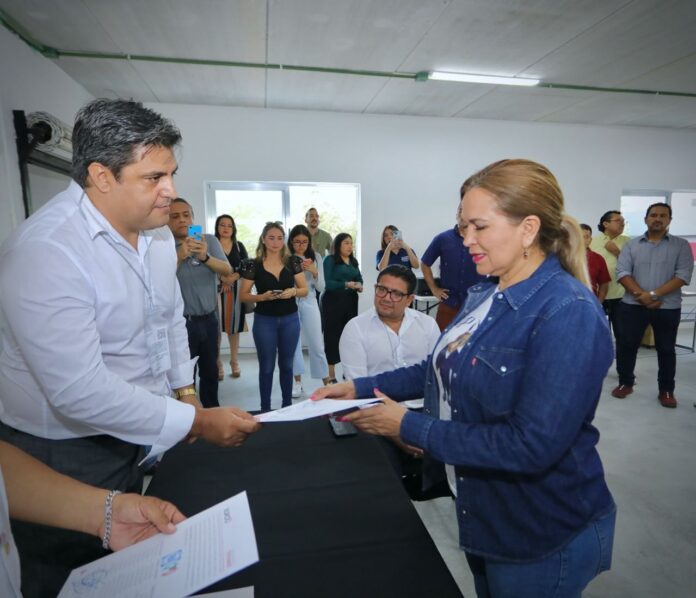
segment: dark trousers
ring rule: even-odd
[[[620,335],[620,320],[619,313],[622,302],[621,298],[616,299],[608,299],[603,302],[603,308],[608,317],[609,323],[613,333],[615,340],[617,343]]]
[[[108,436],[98,436],[61,440],[51,440],[30,435],[0,423],[0,439],[16,446],[57,471],[97,487],[141,493],[142,489],[142,473],[137,466],[144,453],[143,448]],[[78,532],[12,520],[11,525],[20,556],[22,579],[22,593],[25,598],[36,598],[57,595],[72,569],[93,561],[107,554],[101,547],[101,540],[96,537]]]
[[[326,291],[323,296],[322,303],[322,308],[324,324],[324,335],[325,351],[328,364],[335,365],[340,362],[339,343],[342,332],[348,321],[357,315],[358,307],[358,297],[355,291]]]
[[[675,349],[677,333],[681,314],[681,309],[648,309],[640,305],[630,305],[623,302],[620,306],[619,317],[621,334],[617,342],[617,369],[620,384],[633,386],[635,379],[634,372],[637,354],[643,336],[648,325],[652,326],[655,339],[658,362],[658,390],[663,391],[673,392],[675,386],[676,356]]]
[[[192,358],[198,356],[197,369],[199,380],[199,397],[203,407],[218,407],[218,370],[217,365],[218,347],[217,342],[219,331],[219,326],[216,313],[212,312],[206,316],[187,316],[186,321],[190,353]]]
[[[255,313],[252,331],[259,362],[259,385],[262,411],[268,411],[271,407],[271,395],[276,356],[278,356],[279,377],[281,389],[283,407],[292,405],[293,359],[300,335],[300,324],[298,312],[294,312],[288,315],[279,317]]]
[[[455,307],[450,306],[440,302],[437,309],[436,322],[442,332],[455,318],[458,313],[460,308],[459,306]]]

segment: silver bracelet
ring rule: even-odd
[[[113,502],[114,497],[122,493],[121,491],[115,490],[110,490],[106,497],[104,508],[104,534],[102,540],[102,546],[105,550],[109,550],[109,546],[112,528]]]

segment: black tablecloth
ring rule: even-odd
[[[261,562],[208,588],[212,591],[254,585],[256,598],[309,597],[333,598],[338,597],[461,597],[458,588],[375,438],[363,434],[335,439],[325,418],[303,422],[266,424],[239,449],[221,449],[199,440],[193,445],[179,445],[165,455],[148,489],[148,494],[172,501],[187,515],[192,515],[243,490],[247,490]]]

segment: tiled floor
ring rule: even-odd
[[[696,548],[696,367],[696,355],[678,350],[676,395],[680,406],[673,410],[662,408],[656,400],[656,356],[653,350],[641,349],[636,370],[638,379],[634,393],[624,400],[613,399],[609,392],[618,382],[613,368],[606,379],[595,422],[602,435],[599,446],[606,472],[607,481],[619,507],[612,570],[599,576],[583,594],[590,598],[654,598],[689,598],[695,596]],[[443,498],[414,504],[466,597],[475,596],[472,580],[463,555],[457,545],[457,532],[452,500]],[[248,410],[259,409],[256,355],[247,353],[241,357],[242,377],[234,380],[228,375],[220,387],[220,403],[238,406]],[[691,326],[685,326],[680,335],[680,343],[691,344]],[[276,375],[273,396],[273,408],[280,406],[280,393]],[[309,393],[322,382],[305,377],[304,388]]]

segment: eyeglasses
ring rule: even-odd
[[[395,302],[401,301],[405,297],[409,294],[394,289],[390,289],[384,286],[375,283],[374,287],[375,291],[375,295],[380,298],[386,297],[388,295],[391,300]]]
[[[294,239],[292,242],[293,245],[308,245],[310,241],[306,240],[302,240]]]

